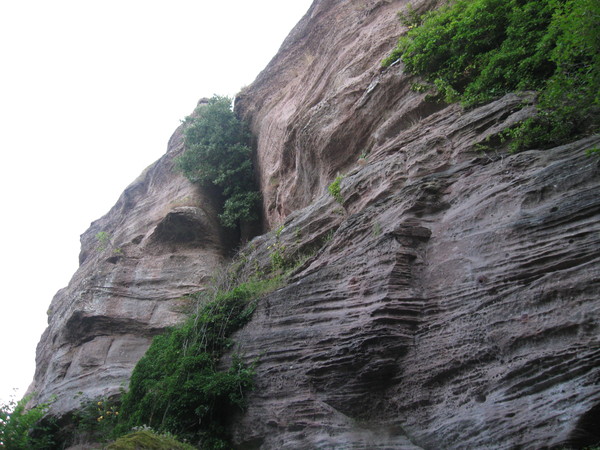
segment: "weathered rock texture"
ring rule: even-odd
[[[93,224],[81,237],[80,266],[67,287],[57,292],[49,309],[48,327],[42,337],[37,349],[35,378],[29,390],[38,393],[37,401],[44,401],[55,395],[57,400],[53,405],[54,413],[61,415],[78,407],[82,398],[109,397],[118,393],[121,386],[126,383],[135,364],[149,346],[152,336],[183,320],[189,312],[189,301],[185,295],[202,289],[215,268],[223,261],[226,250],[214,203],[199,189],[173,170],[173,160],[183,149],[181,130],[177,130],[169,142],[168,152],[127,188],[111,211]]]
[[[248,398],[248,410],[232,418],[233,440],[241,448],[556,448],[591,444],[600,439],[597,426],[600,414],[600,301],[600,159],[585,156],[585,149],[600,145],[597,135],[557,148],[510,155],[501,147],[484,153],[474,149],[488,137],[533,113],[530,97],[510,95],[474,110],[426,102],[423,95],[410,90],[413,79],[403,72],[401,63],[382,71],[379,64],[403,30],[396,17],[405,0],[316,0],[264,72],[236,100],[236,110],[249,122],[256,137],[258,171],[264,196],[265,228],[284,227],[255,239],[244,252],[248,267],[267,267],[275,250],[289,259],[307,257],[287,286],[261,299],[252,321],[235,335],[240,353],[249,360],[258,357],[256,389]],[[60,411],[74,407],[68,398],[77,391],[106,394],[116,391],[156,332],[181,319],[182,294],[201,288],[213,265],[222,260],[224,243],[211,202],[170,170],[173,156],[182,148],[176,132],[170,152],[128,189],[114,209],[83,235],[82,265],[70,285],[53,300],[50,326],[40,342],[35,387],[43,398],[58,393]],[[338,173],[346,174],[341,183],[342,205],[327,194],[326,187]],[[111,248],[99,251],[95,235],[102,230],[111,234]],[[431,8],[436,1],[414,1],[415,9]]]
[[[256,136],[266,219],[271,226],[285,224],[277,245],[289,252],[316,243],[331,229],[337,229],[333,238],[296,276],[289,286],[263,300],[252,323],[238,334],[239,350],[249,358],[260,357],[256,393],[252,394],[248,412],[234,421],[235,438],[242,447],[285,448],[528,448],[590,444],[600,439],[598,428],[600,403],[600,345],[598,322],[600,307],[600,160],[585,156],[584,149],[599,145],[598,137],[554,149],[509,156],[503,151],[483,153],[473,149],[488,137],[532,113],[527,99],[512,95],[472,111],[427,102],[410,88],[412,81],[399,64],[382,72],[380,63],[402,30],[395,16],[405,1],[317,1],[264,72],[237,100],[237,110],[251,123]],[[338,172],[347,174],[342,183],[343,207],[323,192]],[[255,258],[265,261],[275,242],[275,236],[256,241]],[[430,7],[434,2],[412,2],[417,9]]]
[[[404,0],[319,0],[314,2],[305,16],[290,34],[277,55],[255,81],[236,98],[236,108],[251,124],[257,135],[257,155],[267,226],[276,224],[291,212],[312,203],[337,173],[345,171],[355,163],[358,155],[369,152],[382,142],[441,106],[426,102],[410,91],[410,80],[396,70],[382,73],[380,61],[392,50],[402,29],[396,14],[408,2]],[[424,10],[437,4],[435,0],[414,2],[416,10]]]
[[[287,220],[278,238],[280,246],[293,250],[318,241],[317,231],[337,230],[329,242],[296,273],[288,286],[262,300],[252,323],[237,334],[238,350],[250,360],[259,357],[256,393],[251,395],[249,411],[234,422],[235,437],[242,447],[285,448],[536,448],[593,442],[598,438],[597,413],[600,402],[600,340],[598,334],[600,260],[600,160],[586,157],[583,149],[600,144],[600,137],[551,150],[493,157],[471,155],[467,161],[454,160],[452,138],[468,137],[472,124],[490,121],[511,104],[508,98],[463,116],[460,127],[446,110],[425,120],[421,126],[400,134],[398,143],[425,132],[428,123],[447,131],[450,141],[435,139],[425,145],[417,140],[394,150],[374,154],[370,162],[347,175],[342,183],[343,209],[328,194]],[[440,169],[417,162],[423,172],[412,177],[400,169],[428,157],[452,162]],[[276,238],[256,240],[258,248],[248,260],[265,260]]]

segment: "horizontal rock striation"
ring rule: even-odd
[[[499,133],[535,111],[530,95],[511,95],[470,111],[426,101],[425,96],[410,89],[415,79],[404,73],[401,63],[383,71],[379,64],[403,29],[394,15],[405,1],[339,2],[317,0],[263,73],[237,99],[236,108],[251,124],[255,134],[267,224],[284,228],[254,241],[255,250],[245,257],[253,264],[268,263],[269,252],[279,245],[290,259],[310,248],[311,258],[303,264],[287,287],[263,299],[252,322],[238,334],[239,350],[249,360],[259,358],[256,390],[250,397],[248,411],[233,423],[235,440],[242,448],[534,448],[588,445],[600,440],[596,426],[600,406],[599,276],[600,240],[599,159],[585,156],[585,150],[600,145],[598,136],[553,149],[508,155],[501,146],[484,152],[476,149]],[[346,174],[341,183],[342,205],[324,191],[337,174]],[[419,11],[432,7],[436,2],[411,2]]]
[[[494,136],[535,112],[534,99],[528,93],[510,95],[471,110],[429,101],[411,88],[416,79],[404,73],[401,62],[383,71],[379,65],[404,29],[395,16],[407,0],[316,0],[266,69],[236,100],[236,111],[250,123],[255,136],[257,169],[263,194],[265,227],[278,230],[257,237],[246,247],[235,267],[243,273],[270,271],[274,255],[296,268],[287,285],[261,299],[251,321],[235,335],[236,352],[256,364],[256,389],[248,395],[248,409],[230,418],[233,441],[240,448],[513,449],[581,447],[600,441],[597,425],[600,414],[600,251],[600,158],[586,156],[585,150],[600,146],[600,136],[591,136],[563,146],[510,155]],[[115,394],[155,334],[184,318],[188,293],[202,289],[214,267],[223,262],[232,238],[219,229],[216,207],[209,196],[172,171],[173,159],[182,149],[180,129],[169,143],[169,152],[127,189],[113,209],[82,236],[81,265],[68,287],[58,293],[51,306],[48,328],[39,344],[34,385],[39,401],[58,394],[55,410],[59,415],[78,407],[72,396],[80,390],[90,397]],[[327,193],[327,186],[340,173],[340,202]],[[419,0],[410,3],[421,12],[439,2]]]
[[[214,200],[173,170],[173,160],[183,149],[181,129],[177,129],[170,141],[167,153],[128,187],[108,214],[93,223],[81,237],[80,266],[67,287],[57,292],[49,309],[48,327],[42,337],[37,349],[35,378],[29,390],[37,394],[35,401],[44,401],[56,396],[52,411],[59,416],[78,408],[82,398],[110,397],[118,394],[127,381],[135,364],[144,353],[154,335],[183,320],[189,312],[190,302],[186,295],[203,289],[215,267],[222,263],[227,250],[228,237],[223,234],[219,224]]]
[[[498,156],[476,154],[465,149],[470,159],[436,171],[437,162],[425,176],[408,176],[394,167],[423,156],[420,145],[375,154],[372,161],[349,173],[342,182],[343,208],[327,193],[313,205],[289,216],[279,237],[254,241],[258,248],[248,258],[252,265],[277,241],[289,252],[316,241],[310,229],[336,230],[330,239],[322,241],[321,249],[299,269],[288,286],[262,300],[251,323],[236,336],[238,351],[250,360],[258,357],[257,390],[250,395],[248,412],[234,422],[235,436],[240,447],[287,448],[530,448],[590,444],[598,437],[595,424],[600,397],[599,297],[600,287],[600,160],[585,156],[584,149],[600,144],[600,136],[550,150]],[[476,110],[455,134],[469,136],[472,125],[503,108],[511,108],[510,97]],[[440,139],[427,147],[427,151],[451,161],[452,143]],[[430,117],[439,126],[456,126],[453,116],[440,112],[446,118]],[[379,189],[363,189],[367,181]]]

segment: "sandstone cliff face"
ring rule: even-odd
[[[510,95],[474,110],[426,102],[399,64],[382,72],[380,62],[403,30],[395,17],[405,0],[316,0],[264,72],[236,100],[236,110],[250,123],[256,138],[258,171],[264,197],[265,229],[282,226],[281,231],[257,237],[243,252],[250,268],[268,266],[274,248],[281,248],[286,258],[309,255],[287,286],[261,299],[252,321],[235,336],[238,352],[249,360],[258,357],[256,388],[250,395],[248,410],[231,419],[234,442],[241,448],[535,448],[585,445],[600,440],[596,426],[600,409],[600,344],[598,322],[600,311],[600,159],[585,156],[585,149],[600,145],[598,135],[549,150],[509,155],[502,149],[480,153],[475,145],[533,112],[528,96]],[[167,154],[130,186],[114,208],[82,236],[82,264],[69,286],[53,299],[49,326],[40,343],[34,388],[43,399],[58,393],[58,412],[78,406],[69,398],[80,390],[88,395],[116,393],[156,332],[183,318],[184,294],[201,289],[212,268],[224,259],[226,236],[221,235],[212,201],[171,170],[172,159],[181,149],[180,132],[175,133]],[[338,173],[345,175],[341,183],[342,205],[329,196],[325,189]],[[97,232],[110,234],[110,247],[100,251]],[[414,8],[429,9],[436,1],[417,1]]]
[[[351,0],[343,3],[336,0],[319,0],[314,2],[306,15],[290,34],[277,55],[255,81],[236,98],[236,109],[250,123],[257,136],[257,155],[267,226],[273,226],[293,211],[311,203],[339,172],[353,166],[358,155],[369,153],[373,148],[426,115],[440,108],[436,104],[422,102],[422,96],[412,95],[407,77],[398,75],[397,71],[381,72],[379,63],[392,50],[402,29],[396,14],[408,1],[404,0]],[[425,10],[437,4],[435,0],[413,2],[417,10]]]
[[[283,448],[527,448],[590,444],[600,440],[597,427],[600,404],[600,344],[598,333],[600,278],[600,161],[584,155],[584,150],[600,143],[598,136],[547,151],[531,151],[516,155],[475,151],[476,143],[532,113],[527,99],[512,95],[472,111],[424,102],[424,96],[410,91],[411,80],[399,64],[383,72],[379,64],[401,31],[395,15],[405,1],[317,1],[268,67],[237,101],[237,110],[251,123],[256,134],[265,212],[269,225],[285,225],[278,239],[288,251],[313,245],[331,230],[338,230],[320,252],[300,269],[289,286],[263,299],[252,323],[238,334],[239,350],[249,358],[260,357],[256,392],[251,396],[249,411],[234,422],[235,437],[242,447]],[[347,174],[342,183],[343,207],[324,191],[338,172]],[[272,236],[256,240],[257,250],[247,258],[265,261],[276,239]],[[428,8],[432,2],[413,2],[417,8]]]
[[[189,312],[189,302],[185,295],[202,289],[215,267],[223,261],[226,250],[215,207],[207,195],[173,170],[173,160],[183,149],[181,130],[177,130],[171,139],[166,155],[147,169],[127,188],[111,211],[93,224],[81,237],[80,266],[67,287],[57,292],[49,309],[48,327],[42,337],[37,349],[35,378],[29,390],[38,393],[37,401],[44,401],[56,395],[53,412],[59,416],[77,408],[82,398],[73,398],[80,392],[90,399],[118,394],[121,386],[125,385],[135,364],[144,353],[154,335],[184,319]]]
[[[600,342],[598,335],[600,171],[599,160],[586,157],[582,150],[600,142],[598,137],[555,149],[500,157],[470,155],[470,159],[440,168],[421,163],[423,158],[452,160],[453,146],[446,140],[417,139],[395,151],[376,153],[366,165],[349,173],[342,183],[343,209],[328,195],[288,218],[278,239],[283,247],[300,248],[318,240],[318,232],[336,231],[315,256],[301,267],[287,287],[263,299],[251,323],[236,336],[239,352],[249,359],[259,357],[256,392],[251,394],[249,411],[234,422],[235,436],[241,447],[282,448],[518,448],[589,444],[598,439],[597,413],[600,402]],[[425,132],[429,123],[447,131],[449,136],[467,140],[474,124],[492,123],[517,100],[508,98],[465,115],[459,125],[447,109],[422,122],[421,126],[400,134],[398,143]],[[250,261],[265,259],[276,237],[261,240]],[[412,177],[402,170],[416,163],[424,171]]]

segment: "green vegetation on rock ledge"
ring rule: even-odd
[[[260,193],[256,190],[251,157],[250,134],[246,126],[235,115],[231,109],[231,99],[227,97],[214,96],[206,103],[201,103],[192,115],[187,117],[184,122],[185,128],[184,134],[185,152],[177,159],[177,166],[190,181],[217,187],[224,198],[223,211],[220,217],[222,224],[229,228],[234,228],[241,224],[258,221],[258,209]]]
[[[226,448],[227,437],[226,426],[228,418],[237,410],[242,410],[245,405],[245,394],[253,385],[254,368],[243,363],[240,357],[233,356],[230,366],[226,369],[219,366],[220,357],[234,345],[229,336],[249,320],[255,308],[258,296],[279,286],[281,279],[276,277],[262,280],[252,279],[226,291],[217,291],[211,299],[202,301],[202,294],[198,294],[199,306],[197,313],[180,326],[171,329],[163,335],[155,337],[150,347],[133,371],[128,392],[124,395],[121,407],[121,419],[116,431],[121,434],[140,426],[149,426],[160,432],[168,432],[193,442],[201,442],[202,448]]]
[[[231,448],[229,430],[232,416],[245,409],[247,393],[253,388],[256,359],[250,360],[236,353],[231,335],[249,321],[261,297],[281,287],[287,279],[323,246],[327,238],[310,241],[306,246],[300,246],[301,229],[287,230],[284,224],[271,233],[272,244],[262,254],[252,242],[241,251],[225,269],[215,271],[212,282],[205,285],[205,290],[188,296],[196,304],[195,313],[183,323],[155,337],[149,348],[134,368],[127,390],[123,390],[120,397],[102,398],[88,398],[81,391],[73,397],[80,400],[80,407],[57,427],[50,428],[37,421],[49,410],[47,403],[24,413],[21,403],[5,426],[0,422],[0,438],[9,439],[4,431],[18,428],[17,438],[26,443],[1,448],[62,448],[66,445],[101,443],[108,449],[151,448],[191,448],[214,449]],[[34,442],[29,432],[32,428],[36,431]],[[283,244],[287,233],[287,245]]]
[[[196,448],[188,444],[177,441],[175,437],[169,434],[159,434],[148,428],[144,428],[137,431],[124,435],[106,447],[106,450],[138,450],[142,449],[165,450],[193,450]]]
[[[383,66],[389,66],[401,58],[407,71],[424,76],[437,96],[447,102],[461,101],[466,107],[482,104],[510,92],[534,90],[538,92],[538,114],[514,127],[504,137],[511,138],[511,150],[517,150],[549,146],[565,142],[575,136],[600,131],[600,4],[597,0],[457,0],[419,17],[411,8],[400,14],[402,22],[410,29],[400,40],[391,55],[383,61]]]
[[[345,176],[342,175],[338,175],[335,179],[328,187],[328,191],[331,196],[339,203],[343,205],[343,201],[344,201],[343,197],[341,194],[341,187],[340,185]]]

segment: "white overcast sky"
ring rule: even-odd
[[[232,96],[253,80],[275,54],[285,37],[308,9],[313,0],[161,0],[1,0],[0,5],[0,107],[1,195],[0,238],[2,243],[0,301],[0,401],[7,401],[15,388],[19,399],[33,378],[36,345],[46,325],[46,311],[55,292],[66,285],[77,267],[80,235],[115,203],[123,189],[165,152],[168,139],[183,118],[192,112],[198,99],[216,94]]]

